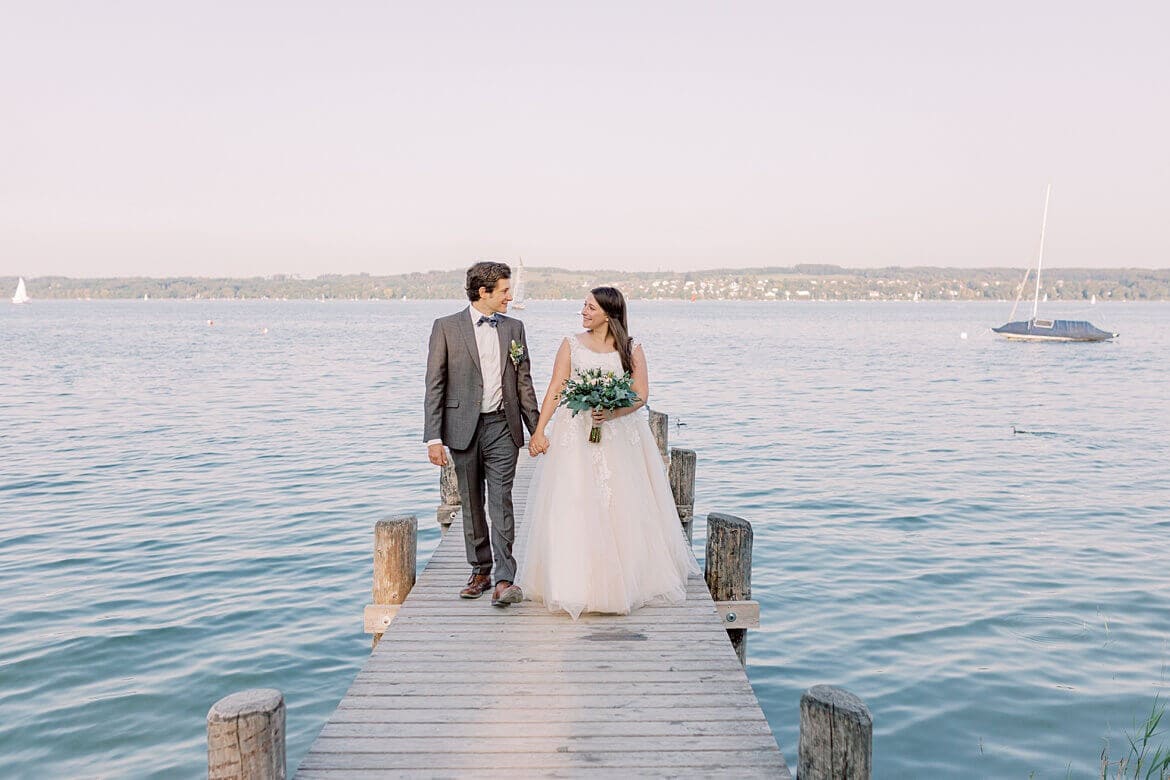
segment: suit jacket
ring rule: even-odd
[[[449,448],[461,450],[469,446],[478,424],[484,387],[474,327],[466,308],[456,313],[435,320],[430,338],[426,373],[424,441],[439,439]],[[503,407],[512,438],[519,448],[524,444],[523,426],[532,432],[539,418],[538,406],[530,372],[530,364],[523,322],[501,314],[496,329],[501,351]],[[524,354],[517,367],[510,357],[510,345],[514,341],[521,345]]]

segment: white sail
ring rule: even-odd
[[[519,257],[517,267],[514,272],[512,291],[513,302],[512,307],[521,310],[525,308],[524,277],[524,267],[522,259]]]
[[[1036,289],[1032,317],[1034,321],[1038,313],[1038,306],[1040,302],[1041,278],[1043,254],[1047,218],[1051,189],[1051,184],[1047,184],[1045,202],[1042,224],[1036,270]],[[1047,302],[1047,294],[1044,294],[1044,301]]]
[[[28,303],[30,299],[27,293],[24,279],[21,276],[18,281],[18,284],[11,301],[15,304],[21,304]]]

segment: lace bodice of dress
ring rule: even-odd
[[[620,375],[624,371],[619,354],[615,351],[602,353],[594,351],[584,345],[576,333],[568,337],[570,347],[571,369],[573,373],[594,368],[599,368],[605,371],[613,371]]]

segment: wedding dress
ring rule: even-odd
[[[592,422],[587,411],[574,416],[567,407],[558,407],[549,424],[549,450],[536,464],[527,499],[517,581],[526,599],[544,603],[552,611],[566,611],[575,619],[583,612],[625,614],[645,604],[678,603],[686,599],[686,576],[699,571],[682,531],[663,461],[650,429],[645,409],[603,423],[600,444],[587,441]],[[590,349],[570,335],[571,372],[593,368],[622,373],[623,369],[617,352],[599,353]]]

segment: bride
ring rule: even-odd
[[[567,337],[560,346],[537,426],[529,442],[530,456],[547,455],[536,466],[528,496],[525,520],[528,535],[515,585],[501,600],[514,603],[522,598],[544,603],[552,611],[566,611],[575,620],[584,612],[623,614],[649,603],[677,603],[686,599],[686,576],[699,571],[683,534],[661,457],[643,409],[650,393],[644,349],[628,335],[625,298],[615,287],[597,287],[587,296],[581,315],[585,332]],[[639,402],[631,408],[573,416],[569,409],[558,406],[560,390],[572,373],[593,368],[630,373]],[[589,431],[594,424],[602,427],[601,443],[589,442]]]

